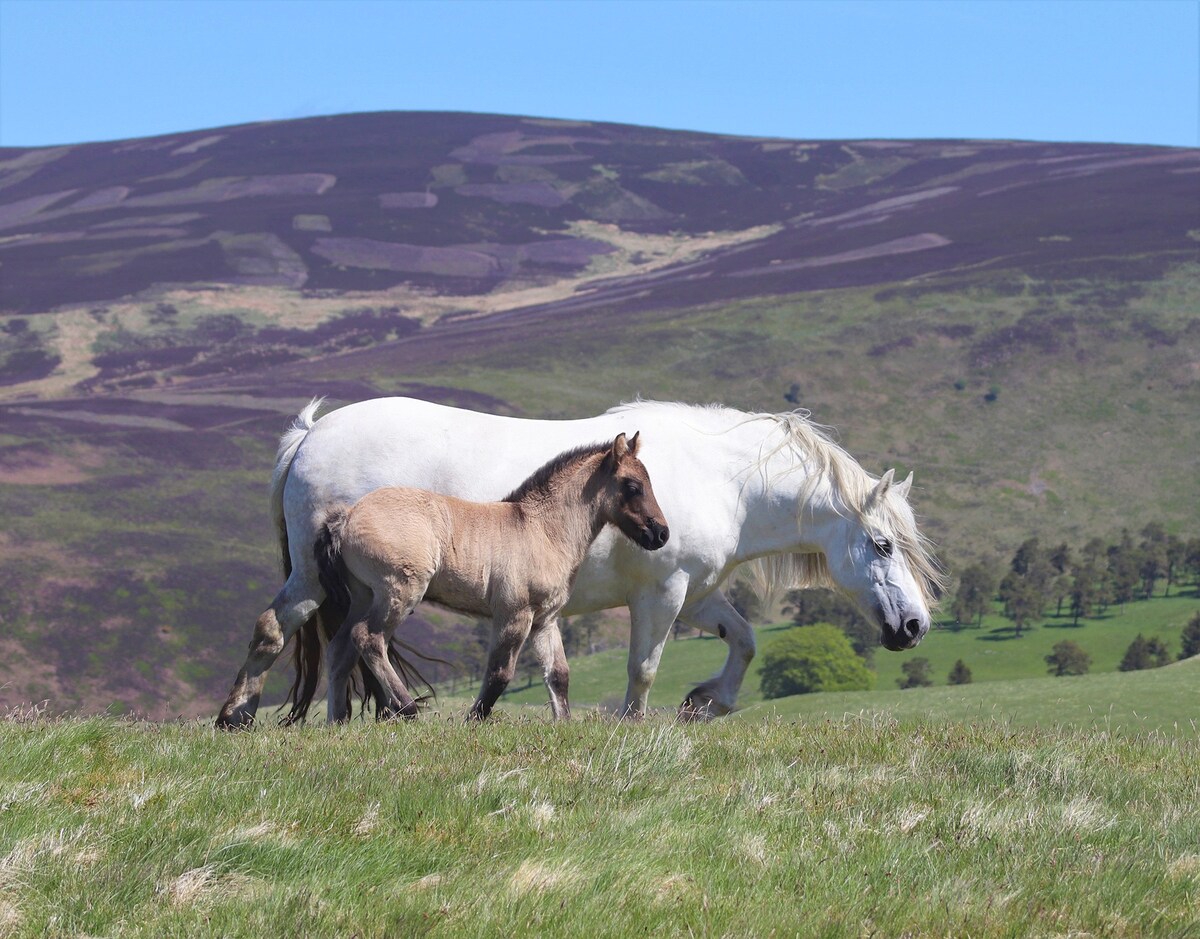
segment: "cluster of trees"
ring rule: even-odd
[[[997,572],[995,565],[982,562],[963,568],[950,611],[959,623],[981,625],[995,598],[1002,602],[1004,615],[1011,620],[1018,637],[1052,608],[1061,616],[1065,605],[1076,625],[1079,619],[1105,612],[1109,606],[1153,597],[1161,581],[1164,597],[1185,578],[1200,579],[1200,537],[1185,541],[1167,532],[1159,522],[1153,522],[1143,527],[1137,540],[1125,529],[1115,544],[1093,537],[1077,551],[1065,542],[1048,549],[1036,537],[1028,539],[1017,549],[1006,572]]]
[[[904,677],[896,680],[899,687],[905,689],[931,686],[933,682],[931,672],[932,666],[927,658],[918,656],[910,658],[902,664],[901,669]],[[947,676],[947,684],[952,685],[968,684],[972,682],[972,672],[962,659],[957,659]]]

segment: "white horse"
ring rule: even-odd
[[[527,420],[479,413],[406,398],[377,398],[350,405],[314,420],[320,401],[310,402],[281,441],[272,481],[271,504],[289,577],[280,592],[256,623],[248,657],[218,717],[218,727],[239,727],[253,721],[266,673],[293,634],[316,615],[325,598],[312,549],[331,509],[385,486],[417,487],[474,501],[497,501],[555,453],[638,430],[647,442],[639,454],[654,481],[673,534],[664,549],[648,553],[606,529],[591,546],[562,615],[628,606],[631,619],[626,714],[643,715],[666,639],[675,620],[722,637],[730,649],[723,669],[686,697],[684,710],[709,716],[730,713],[755,650],[753,630],[717,589],[736,567],[746,564],[764,592],[786,587],[833,587],[845,593],[881,632],[881,643],[891,651],[916,647],[930,627],[930,611],[942,585],[941,574],[907,502],[912,477],[896,484],[890,470],[877,480],[800,413],[754,414],[721,407],[642,401],[616,407],[594,418],[567,421]]]

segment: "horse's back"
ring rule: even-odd
[[[658,581],[684,562],[684,555],[698,550],[704,557],[690,566],[720,564],[720,556],[733,536],[731,509],[739,497],[719,454],[722,435],[695,431],[692,421],[704,419],[703,409],[694,413],[669,405],[638,404],[582,420],[533,420],[474,412],[407,398],[369,399],[329,413],[316,422],[295,455],[285,493],[286,522],[295,565],[303,564],[330,505],[353,502],[380,487],[410,486],[478,502],[500,500],[549,459],[571,448],[608,439],[620,432],[644,434],[640,457],[650,473],[659,502],[672,528],[671,542],[658,552],[648,553],[604,530],[594,543],[576,583],[580,599],[589,610],[622,603],[631,584]]]

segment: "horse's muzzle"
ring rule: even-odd
[[[920,643],[928,629],[928,623],[922,619],[914,616],[902,617],[898,624],[892,624],[885,621],[881,623],[881,644],[890,651],[902,651],[913,648]]]
[[[669,538],[669,527],[652,519],[642,528],[638,540],[641,547],[647,550],[656,550],[666,544]]]

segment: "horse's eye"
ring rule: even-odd
[[[892,557],[893,547],[892,542],[885,538],[880,537],[874,539],[873,543],[876,551],[881,557],[888,558]]]
[[[635,498],[643,494],[643,490],[641,484],[635,480],[625,480],[623,484],[623,489],[626,496],[630,498]]]

